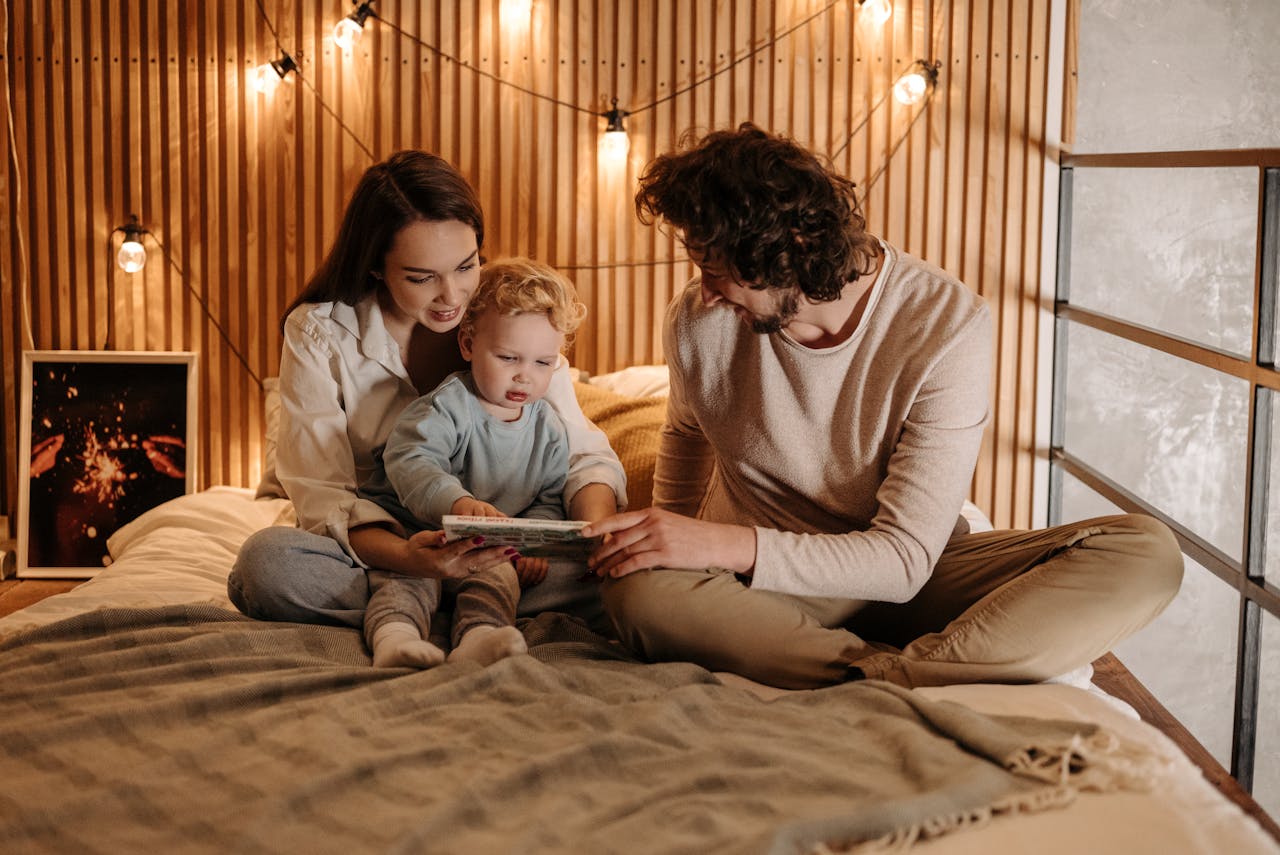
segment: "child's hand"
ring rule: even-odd
[[[545,579],[549,569],[549,562],[547,558],[531,557],[520,557],[515,563],[518,578],[522,587],[530,587],[539,583]]]
[[[455,501],[451,508],[451,513],[458,515],[484,516],[489,517],[506,517],[504,513],[491,504],[479,500],[469,496],[464,496]]]

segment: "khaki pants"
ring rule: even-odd
[[[859,674],[909,687],[972,682],[1037,682],[1085,665],[1155,618],[1177,593],[1183,572],[1182,554],[1169,528],[1151,517],[1123,514],[1035,531],[996,531],[953,536],[925,586],[910,601],[900,604],[800,597],[755,590],[727,571],[650,570],[605,583],[604,603],[622,641],[650,660],[686,660],[784,688],[811,688],[840,682]]]

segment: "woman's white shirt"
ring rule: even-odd
[[[274,472],[265,472],[258,496],[285,496],[292,500],[301,528],[334,538],[352,558],[363,565],[350,546],[349,529],[376,522],[404,533],[392,516],[372,501],[360,497],[357,491],[376,471],[376,452],[383,446],[402,410],[422,393],[414,387],[399,356],[398,346],[387,332],[375,294],[352,307],[342,303],[302,304],[286,318],[279,384],[280,408]],[[565,491],[566,504],[587,483],[604,483],[625,504],[626,491],[623,470],[605,435],[585,418],[574,394],[566,360],[562,357],[545,397],[565,423],[570,447],[570,469]]]

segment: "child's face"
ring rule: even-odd
[[[461,354],[470,362],[475,384],[484,408],[498,418],[507,421],[518,419],[524,405],[536,401],[545,395],[558,361],[560,351],[564,343],[564,335],[553,327],[544,313],[529,313],[509,316],[487,311],[476,319],[473,335],[460,337]]]

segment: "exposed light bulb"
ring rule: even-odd
[[[625,130],[619,131],[605,131],[602,142],[602,149],[607,157],[611,159],[620,159],[625,158],[629,150],[629,137]]]
[[[144,268],[146,260],[146,251],[142,244],[135,239],[131,238],[124,241],[118,251],[116,260],[119,267],[127,273],[136,273]]]
[[[905,105],[913,105],[920,102],[931,88],[938,84],[940,69],[940,63],[921,59],[915,61],[907,72],[895,82],[892,89],[895,100]]]
[[[279,84],[281,79],[280,75],[274,70],[271,63],[265,63],[256,67],[252,80],[252,84],[257,91],[266,94],[271,94]]]
[[[532,12],[532,8],[533,4],[532,0],[502,0],[500,7],[500,15],[503,20],[522,21],[527,22]]]
[[[893,9],[892,0],[860,0],[859,23],[877,31],[882,28],[892,15]]]
[[[335,26],[333,32],[333,40],[336,46],[345,51],[350,51],[360,39],[363,32],[363,25],[350,17],[344,17]]]
[[[338,48],[345,52],[350,51],[360,39],[366,20],[374,14],[369,0],[361,1],[355,10],[337,23],[333,30],[333,41]]]
[[[281,81],[287,79],[286,75],[293,71],[297,70],[298,66],[293,57],[286,53],[279,59],[257,66],[250,81],[256,90],[265,94],[269,94],[274,91]]]
[[[918,103],[923,97],[927,89],[928,84],[924,74],[918,71],[914,71],[905,75],[896,82],[893,88],[894,99],[905,105],[912,105]]]
[[[141,242],[142,236],[147,233],[140,224],[136,215],[130,215],[129,220],[125,225],[115,228],[113,232],[121,232],[125,236],[116,256],[116,262],[121,269],[128,273],[134,273],[143,269],[146,261],[146,252]]]
[[[629,150],[629,139],[623,121],[628,112],[617,107],[617,101],[615,97],[612,101],[612,109],[602,114],[608,123],[601,143],[601,149],[605,156],[612,160],[624,160]]]

